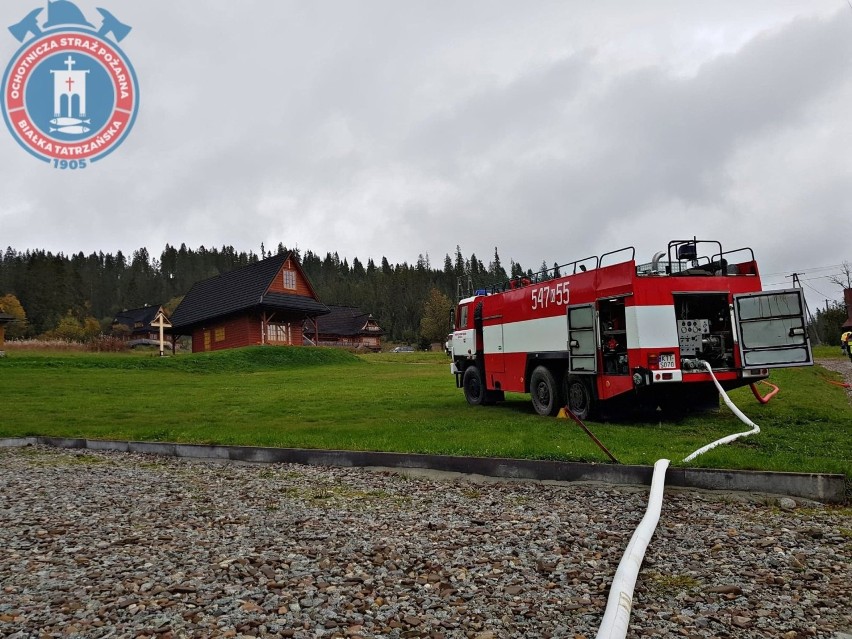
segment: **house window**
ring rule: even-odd
[[[296,272],[292,270],[286,270],[286,268],[283,272],[283,285],[285,289],[296,290]]]
[[[291,344],[291,329],[290,324],[282,323],[267,323],[267,339],[268,343]]]
[[[215,342],[220,342],[225,341],[225,328],[223,327],[219,327],[215,329]]]

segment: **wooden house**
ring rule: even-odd
[[[6,324],[10,323],[15,320],[15,317],[11,315],[4,312],[0,311],[0,353],[2,353],[2,349],[5,343],[5,330]]]
[[[276,345],[303,345],[303,323],[329,313],[329,309],[318,300],[294,253],[286,253],[273,256],[233,271],[195,283],[170,317],[172,326],[170,331],[173,336],[191,335],[193,353],[265,344]]]
[[[312,321],[306,321],[304,327],[304,336],[308,343],[326,346],[342,347],[377,351],[381,350],[381,337],[385,334],[371,314],[363,312],[356,308],[345,306],[333,306],[329,305],[330,313]]]
[[[159,343],[159,329],[151,325],[153,321],[162,310],[162,306],[152,305],[147,305],[141,308],[124,310],[116,314],[112,322],[111,331],[114,336],[127,341],[130,346],[134,346],[142,344],[155,345]]]

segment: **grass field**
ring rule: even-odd
[[[449,359],[442,354],[406,353],[357,356],[337,350],[309,348],[253,348],[216,353],[160,358],[153,354],[32,353],[11,350],[0,361],[0,437],[47,436],[474,455],[604,462],[609,460],[572,421],[536,416],[526,395],[507,395],[507,401],[494,407],[469,407],[449,372]],[[840,377],[818,366],[774,371],[771,378],[782,390],[769,404],[759,405],[746,387],[730,394],[735,403],[762,428],[760,434],[708,452],[691,463],[695,466],[811,472],[840,472],[852,478],[852,412],[843,389],[829,382]],[[656,420],[587,424],[623,464],[650,464],[660,457],[669,457],[675,465],[694,449],[725,435],[748,429],[724,406],[717,411],[671,423]]]

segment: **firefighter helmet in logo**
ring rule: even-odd
[[[9,32],[23,44],[7,66],[3,79],[3,117],[13,137],[29,153],[59,169],[81,169],[111,153],[122,143],[134,124],[138,109],[139,93],[136,75],[130,62],[117,45],[132,29],[107,11],[99,8],[102,20],[99,29],[91,24],[71,0],[48,0],[46,21],[38,24],[44,8],[34,9],[18,22],[9,27]]]
[[[86,21],[84,16],[78,7],[68,0],[49,0],[48,7],[48,18],[42,27],[46,29],[59,26],[68,25],[80,25],[93,28],[93,25]]]

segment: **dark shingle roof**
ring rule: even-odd
[[[151,323],[155,318],[160,308],[159,304],[154,306],[148,306],[136,309],[124,310],[116,314],[112,324],[122,324],[132,331],[135,329],[142,330],[146,332],[152,330]],[[140,325],[139,329],[136,325]]]
[[[281,309],[308,316],[324,315],[329,313],[329,308],[325,305],[309,297],[291,294],[277,293],[273,292],[266,294],[263,298],[263,307],[273,309]]]
[[[254,308],[261,308],[294,312],[298,314],[309,316],[321,315],[329,311],[324,305],[309,297],[279,293],[264,294],[290,254],[279,254],[233,271],[198,282],[191,288],[170,318],[174,330],[188,327],[211,319]]]
[[[319,334],[329,334],[343,336],[352,336],[361,334],[382,335],[385,331],[379,330],[365,330],[366,325],[372,318],[371,314],[363,312],[356,308],[345,306],[333,306],[329,305],[330,313],[319,321]],[[305,332],[314,335],[314,327],[309,323],[305,328]]]

